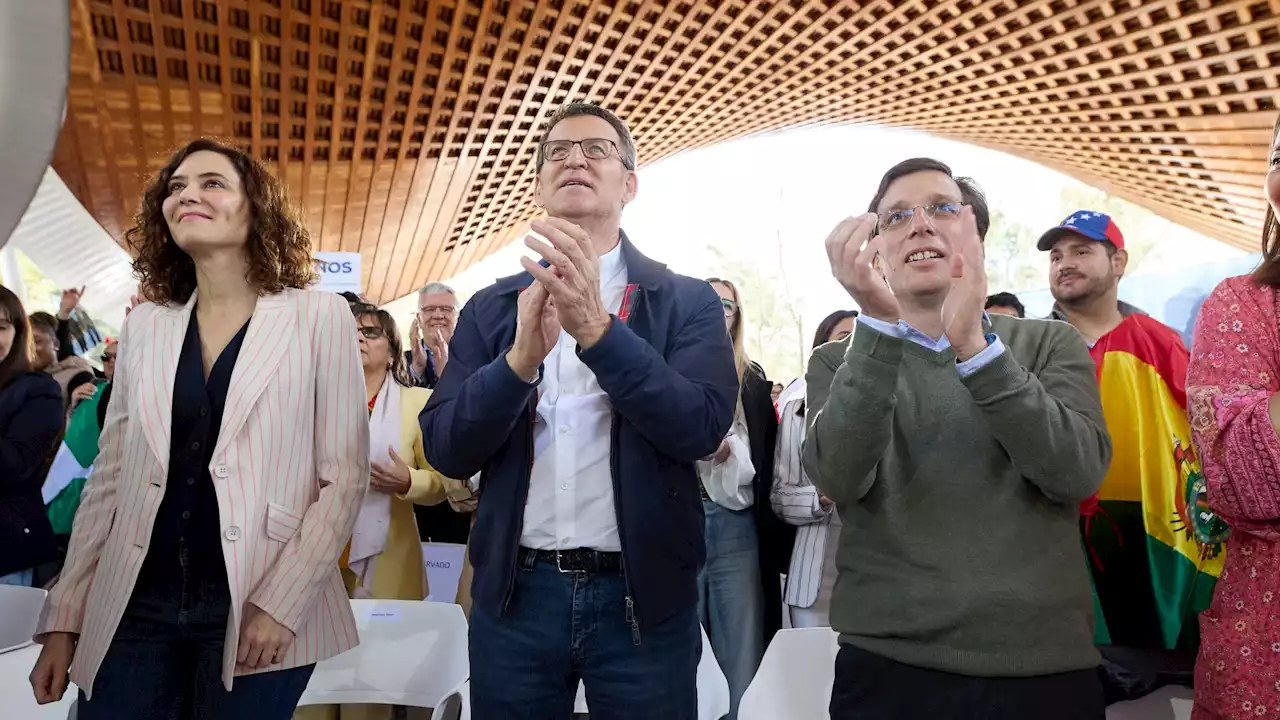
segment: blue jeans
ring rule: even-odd
[[[763,627],[763,599],[759,572],[757,532],[752,509],[732,511],[704,498],[705,525],[704,530],[707,552],[706,563],[699,576],[700,594],[699,613],[717,660],[728,681],[731,711],[728,717],[734,720],[742,696],[758,668],[764,652]]]
[[[641,644],[635,645],[626,613],[624,578],[619,574],[560,573],[554,566],[542,562],[518,569],[513,596],[503,616],[488,613],[478,605],[472,608],[469,646],[472,713],[474,720],[567,720],[571,717],[579,681],[583,683],[591,716],[616,720],[660,718],[667,720],[695,720],[697,713],[697,668],[702,648],[695,610],[692,606],[656,626],[641,625]]]
[[[91,702],[80,691],[77,720],[285,720],[290,718],[311,676],[313,665],[234,678],[232,691],[226,691],[221,679],[223,649],[226,638],[230,600],[226,579],[185,577],[185,568],[174,568],[173,580],[136,587],[94,682]]]
[[[32,568],[18,571],[0,576],[0,585],[13,585],[26,587],[30,587],[33,581],[34,573]]]

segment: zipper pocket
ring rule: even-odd
[[[626,620],[630,624],[633,644],[638,647],[641,643],[641,639],[638,622],[636,616],[633,601],[629,594],[625,599],[626,605]]]
[[[620,483],[617,470],[617,455],[620,436],[619,425],[619,415],[615,410],[612,414],[611,429],[610,468],[613,485],[621,554],[621,566],[626,592],[625,600],[626,612],[626,620],[631,629],[633,645],[637,646],[641,645],[641,635],[627,567],[625,543],[623,543],[624,533]],[[628,285],[620,309],[619,321],[629,328],[632,315],[632,305],[638,285]]]
[[[514,588],[519,570],[519,540],[523,530],[523,509],[527,503],[527,499],[534,460],[534,427],[536,420],[537,396],[536,394],[529,412],[528,437],[527,443],[529,462],[528,471],[525,482],[517,531],[515,535],[515,548],[516,560],[512,562],[512,567],[509,577],[508,587],[501,608],[503,615],[508,608],[514,593]]]

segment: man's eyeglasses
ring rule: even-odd
[[[363,337],[370,340],[378,339],[385,336],[383,329],[379,326],[362,326],[358,328]]]
[[[575,144],[580,147],[584,157],[590,160],[604,160],[617,152],[617,144],[610,140],[601,138],[589,138],[580,141],[566,140],[556,140],[544,142],[542,146],[543,156],[546,160],[556,162],[566,160],[570,155]]]
[[[877,230],[882,234],[906,230],[911,226],[915,219],[917,209],[923,211],[924,215],[931,220],[938,219],[952,219],[958,217],[966,203],[962,202],[945,201],[928,205],[892,210],[878,215]]]
[[[419,311],[424,315],[439,314],[450,315],[454,313],[455,308],[452,304],[448,306],[428,306],[420,308]]]
[[[731,317],[737,314],[738,310],[738,304],[733,300],[721,298],[721,302],[724,314],[727,317]]]

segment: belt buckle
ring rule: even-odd
[[[567,570],[563,568],[561,564],[562,551],[558,549],[555,551],[556,557],[556,565],[559,572],[563,574],[580,574],[588,572],[584,570],[577,570],[571,569]]]

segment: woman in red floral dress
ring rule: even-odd
[[[1280,717],[1280,435],[1280,241],[1280,126],[1279,122],[1269,152],[1265,188],[1270,207],[1264,222],[1262,265],[1251,275],[1226,279],[1207,298],[1198,316],[1186,389],[1192,430],[1208,485],[1208,505],[1232,526],[1226,560],[1211,608],[1201,616],[1201,647],[1195,671],[1195,705],[1192,720],[1232,720]]]

